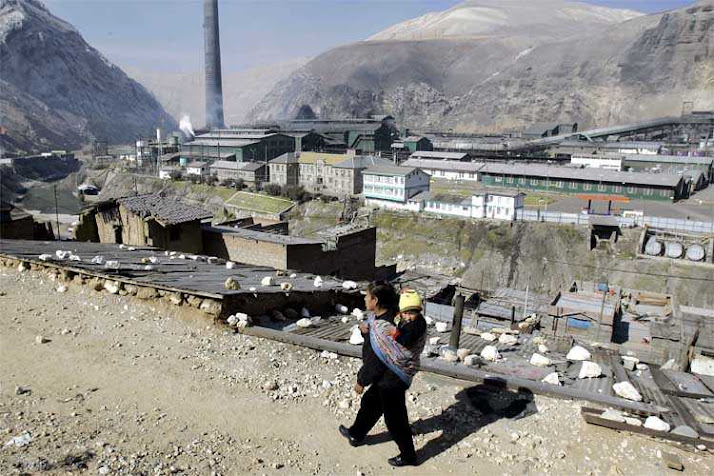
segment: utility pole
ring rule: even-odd
[[[523,319],[525,320],[527,316],[527,309],[529,292],[530,276],[528,278],[523,307]]]

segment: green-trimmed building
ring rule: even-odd
[[[576,168],[531,164],[499,164],[493,163],[484,165],[478,172],[485,186],[509,187],[524,190],[548,191],[557,193],[618,195],[636,199],[672,201],[688,197],[688,178],[680,175],[659,173],[622,172],[593,168]]]
[[[237,162],[254,162],[259,161],[266,162],[285,153],[295,151],[297,139],[286,134],[257,130],[238,130],[226,129],[212,131],[197,136],[193,141],[184,143],[181,149],[181,157],[189,160],[225,160],[233,154]]]

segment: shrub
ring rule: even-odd
[[[272,196],[277,196],[281,195],[282,191],[281,185],[269,183],[264,185],[263,190],[267,193]]]

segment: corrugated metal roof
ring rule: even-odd
[[[406,175],[416,170],[414,167],[390,166],[378,166],[374,167],[371,167],[365,170],[362,174],[373,175],[387,175],[391,176],[398,175]]]
[[[168,225],[180,224],[181,223],[211,218],[212,214],[202,208],[192,205],[186,204],[174,198],[170,198],[164,197],[159,194],[149,194],[117,199],[117,202],[125,207],[132,212],[137,214],[143,218],[152,217]]]
[[[594,182],[611,183],[619,185],[633,184],[669,187],[676,187],[682,179],[680,175],[664,174],[654,174],[638,172],[621,172],[604,169],[581,168],[577,169],[536,164],[505,164],[489,163],[484,165],[480,171],[482,174],[501,175],[507,175],[556,179],[578,180]]]
[[[416,167],[416,168],[440,170],[451,171],[477,173],[484,165],[484,163],[476,162],[465,162],[450,160],[442,160],[428,159],[410,158],[401,165],[403,166]]]
[[[416,151],[410,155],[410,159],[420,159],[418,158],[429,159],[463,160],[468,158],[468,154],[461,152],[430,151]]]

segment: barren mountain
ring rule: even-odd
[[[169,114],[178,119],[185,114],[189,115],[194,125],[201,126],[205,123],[205,93],[203,72],[179,73],[151,71],[137,68],[125,67],[126,72],[152,92]],[[251,109],[278,83],[307,62],[309,58],[299,58],[271,65],[257,67],[237,72],[223,72],[223,87],[225,116],[227,124],[238,124],[244,121]]]
[[[38,0],[0,0],[0,106],[2,110],[2,129],[0,136],[0,145],[8,151],[38,151],[50,148],[77,148],[95,138],[105,139],[112,143],[131,142],[141,135],[150,134],[153,128],[162,123],[165,128],[173,128],[177,125],[149,92],[89,45],[71,25],[56,17]]]
[[[276,86],[251,113],[256,120],[292,117],[301,105],[307,104],[322,117],[346,117],[376,113],[391,113],[401,122],[417,128],[450,128],[467,131],[493,131],[505,128],[518,128],[539,120],[574,120],[587,124],[606,124],[680,112],[683,101],[694,101],[697,108],[714,108],[714,0],[703,0],[688,8],[657,15],[637,16],[631,12],[606,9],[556,0],[533,1],[521,0],[478,0],[455,7],[442,14],[431,14],[390,28],[366,41],[337,48],[320,55]],[[539,15],[533,4],[544,9]]]

